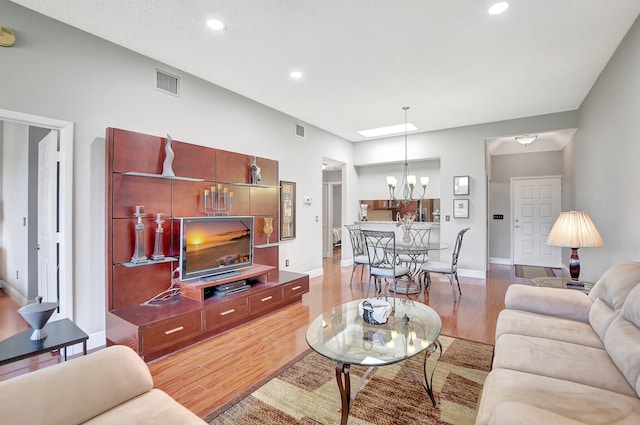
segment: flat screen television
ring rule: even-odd
[[[185,281],[193,279],[215,280],[238,275],[237,269],[253,266],[253,216],[223,216],[221,217],[202,217],[180,218],[180,279]]]

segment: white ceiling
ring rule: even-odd
[[[441,129],[577,109],[640,11],[640,0],[511,0],[509,10],[495,17],[486,13],[493,0],[184,0],[165,1],[153,0],[13,0],[14,2],[226,88],[352,141],[364,140],[356,131],[404,122],[402,106],[411,106],[408,119],[422,131]],[[204,22],[213,17],[224,20],[227,30],[213,33]],[[303,70],[304,78],[295,81],[288,76],[291,70]]]

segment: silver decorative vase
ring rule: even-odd
[[[48,302],[42,303],[42,296],[37,296],[37,302],[23,306],[18,311],[19,313],[29,324],[33,328],[33,332],[30,338],[31,340],[35,341],[44,340],[47,336],[47,332],[43,329],[46,323],[54,312],[58,307],[58,304],[53,302]]]

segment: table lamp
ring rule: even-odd
[[[546,243],[549,245],[571,248],[572,251],[569,264],[570,273],[572,280],[578,281],[580,271],[580,263],[577,250],[581,247],[599,247],[603,245],[603,241],[598,231],[588,215],[584,212],[568,211],[570,212],[561,212],[554,224],[548,237]]]

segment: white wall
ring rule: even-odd
[[[403,163],[396,163],[392,164],[383,164],[357,167],[358,177],[358,200],[381,199],[388,199],[389,195],[388,187],[386,184],[386,176],[394,176],[398,179],[399,185],[402,180]],[[441,189],[440,172],[440,159],[411,162],[409,165],[409,174],[418,176],[418,185],[420,176],[426,176],[430,178],[429,184],[426,190],[425,198],[439,198]],[[415,189],[421,194],[422,187],[420,186]]]
[[[24,222],[28,216],[28,180],[29,128],[26,124],[4,123],[2,174],[2,208],[0,212],[0,224],[2,228],[2,272],[1,279],[10,285],[9,289],[22,303],[28,299],[28,229]]]
[[[637,19],[580,107],[579,121],[575,151],[575,209],[587,212],[603,237],[604,248],[580,248],[579,253],[581,261],[581,279],[595,280],[611,265],[621,262],[640,259],[640,199],[638,187],[640,180],[640,71],[640,21]]]

